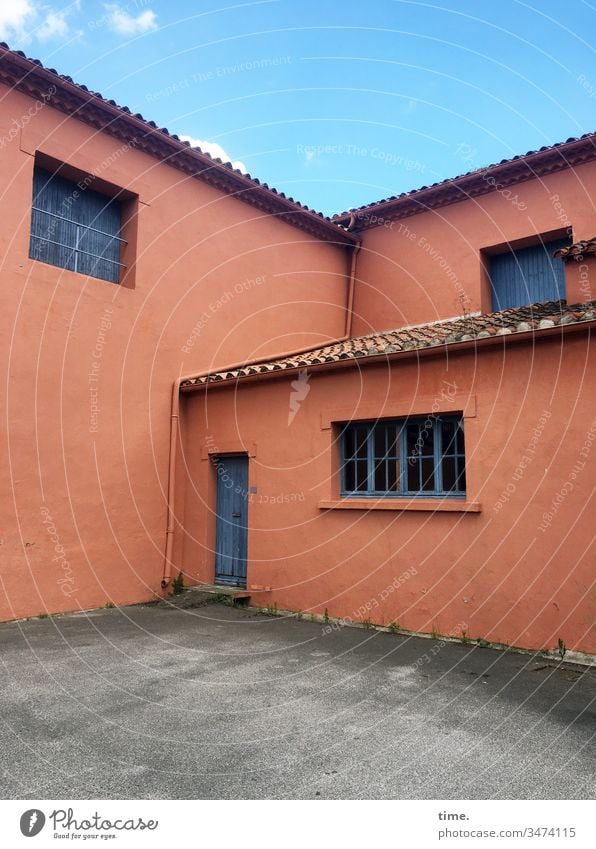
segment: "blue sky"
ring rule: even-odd
[[[228,157],[260,179],[328,215],[429,183],[595,129],[596,65],[592,44],[596,25],[596,5],[582,0],[533,0],[533,4],[511,0],[485,3],[451,0],[436,4],[401,0],[342,0],[265,0],[251,3],[195,2],[188,0],[124,0],[118,3],[83,0],[64,4],[56,0],[0,0],[0,36],[4,41],[179,134],[221,146]]]

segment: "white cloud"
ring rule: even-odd
[[[63,38],[71,34],[68,19],[69,15],[74,11],[80,10],[79,0],[74,0],[69,6],[59,10],[37,0],[0,0],[0,39],[23,44],[27,44],[35,37],[43,41],[53,38]]]
[[[158,29],[156,13],[151,10],[147,10],[141,13],[136,17],[131,15],[123,8],[116,4],[106,4],[104,7],[108,14],[108,25],[116,32],[122,35],[132,36],[156,30]]]
[[[202,151],[211,155],[212,157],[221,159],[224,162],[231,162],[234,168],[239,170],[244,173],[248,173],[248,169],[242,161],[232,161],[230,156],[219,144],[197,139],[187,135],[180,135],[180,140],[187,141],[194,147],[199,147]]]
[[[41,40],[46,40],[55,37],[65,37],[69,31],[69,26],[66,19],[67,15],[67,11],[49,11],[46,15],[43,22],[36,31],[37,37]]]
[[[37,10],[31,0],[0,0],[0,39],[5,40],[17,39],[21,41],[30,41],[30,28],[37,15]]]

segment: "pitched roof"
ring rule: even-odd
[[[197,148],[137,113],[133,114],[129,108],[110,100],[50,68],[45,68],[39,60],[29,58],[21,51],[11,51],[7,44],[0,42],[0,81],[38,100],[73,116],[102,131],[127,142],[178,169],[200,179],[218,189],[269,214],[276,216],[320,239],[349,245],[354,243],[354,237],[329,219],[270,187],[234,168],[231,163],[224,163]]]
[[[554,252],[554,257],[560,258],[566,261],[575,260],[581,262],[585,256],[596,255],[596,237],[592,237],[591,239],[579,241],[567,247],[561,248]]]
[[[532,151],[439,182],[377,201],[333,216],[333,221],[356,231],[360,231],[431,209],[438,208],[467,199],[512,186],[531,178],[543,176],[566,168],[580,165],[596,158],[596,133],[590,133],[570,138],[566,141]]]
[[[181,383],[181,389],[187,390],[225,381],[240,381],[246,378],[297,369],[328,365],[348,360],[373,361],[399,353],[420,351],[424,349],[444,347],[454,344],[473,341],[481,342],[490,338],[532,332],[537,333],[555,327],[596,321],[596,301],[568,306],[565,301],[541,303],[487,314],[480,314],[351,338],[346,341],[311,350],[300,355],[247,366],[230,371],[218,372],[187,379]]]
[[[514,157],[440,182],[381,200],[328,218],[254,178],[182,140],[176,135],[109,99],[51,68],[45,68],[39,60],[27,57],[22,51],[11,51],[7,44],[0,42],[0,81],[120,139],[125,141],[178,169],[266,213],[280,218],[320,239],[347,245],[354,244],[356,240],[348,230],[361,231],[393,220],[495,191],[497,186],[505,188],[525,180],[584,163],[596,158],[596,133],[591,133]]]

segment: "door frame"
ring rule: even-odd
[[[247,451],[219,451],[210,455],[215,477],[215,507],[214,511],[215,525],[213,575],[214,585],[219,584],[234,587],[247,588],[248,566],[249,531],[250,455]],[[243,575],[232,576],[232,580],[226,580],[225,576],[218,575],[218,562],[220,554],[219,546],[221,533],[226,533],[219,523],[225,519],[220,514],[220,490],[222,478],[219,473],[220,463],[224,463],[228,459],[244,461],[246,474],[245,481],[244,509],[245,513],[244,520],[244,537],[243,541],[244,559]]]

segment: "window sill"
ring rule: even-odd
[[[333,500],[325,500],[319,501],[318,506],[320,510],[337,509],[360,510],[420,511],[433,512],[463,512],[478,513],[483,509],[480,503],[467,501],[463,499],[445,498],[428,499],[424,498],[406,499],[389,497],[385,498],[367,497],[369,498],[345,498]]]

